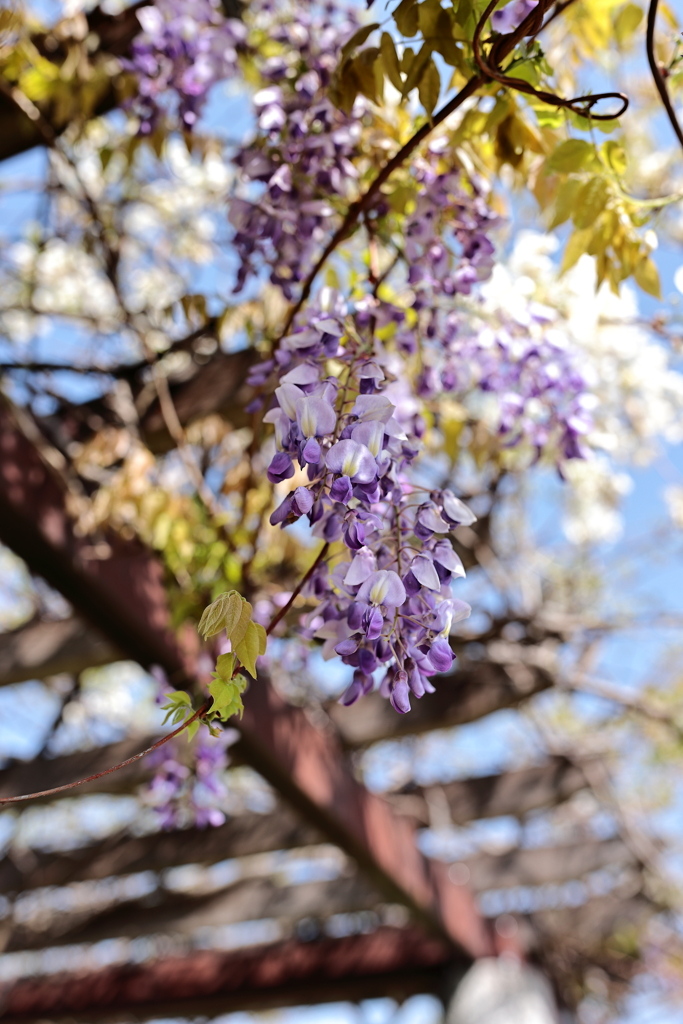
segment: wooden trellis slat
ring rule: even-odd
[[[314,844],[323,840],[322,832],[302,820],[288,807],[281,805],[269,814],[246,813],[233,818],[220,827],[204,830],[193,828],[138,837],[120,833],[94,844],[61,853],[27,852],[23,863],[19,850],[0,862],[0,892],[25,890],[50,885],[61,885],[71,881],[95,880],[119,874],[150,870],[159,871],[186,863],[211,864],[227,858]],[[456,781],[443,787],[454,824],[463,824],[476,819],[506,815],[521,815],[535,809],[558,804],[586,786],[582,772],[563,758],[554,758],[542,765],[501,775]],[[91,760],[80,754],[41,763],[40,775],[18,775],[18,768],[37,770],[37,763],[14,767],[0,774],[0,793],[16,791],[16,784],[38,782],[63,761],[69,761],[71,776],[61,768],[57,777],[75,777],[111,763],[134,747],[133,741],[127,740],[125,744],[90,752]],[[398,811],[427,823],[427,802],[417,787],[410,795],[396,797]]]
[[[514,849],[502,854],[479,852],[476,856],[463,860],[469,871],[469,883],[475,891],[514,887],[527,885],[535,886],[581,879],[591,872],[607,867],[618,868],[633,864],[633,855],[621,839],[603,841],[589,841],[568,845],[526,849]]]
[[[122,901],[104,910],[46,911],[41,915],[39,927],[31,928],[31,921],[14,924],[6,937],[5,952],[70,944],[95,943],[111,939],[159,935],[190,938],[205,929],[215,929],[242,922],[260,919],[274,919],[290,925],[305,918],[326,918],[334,914],[367,911],[381,903],[381,897],[363,877],[355,876],[288,886],[279,885],[270,877],[246,878],[218,891],[200,895],[191,895],[159,889],[151,900],[149,895]]]
[[[312,845],[323,841],[323,834],[301,818],[284,804],[269,814],[246,813],[230,820],[218,827],[205,829],[192,828],[137,837],[118,834],[95,844],[60,853],[27,852],[24,864],[18,851],[0,861],[0,892],[16,892],[79,881],[101,880],[112,876],[144,871],[160,871],[186,864],[196,863],[208,865],[230,858]]]
[[[371,934],[303,943],[295,940],[225,953],[204,950],[182,958],[171,957],[147,964],[115,966],[88,973],[25,980],[0,985],[1,1020],[6,1024],[39,1020],[92,1022],[108,1020],[214,1016],[234,1010],[317,1003],[336,999],[355,1000],[381,995],[401,1000],[417,992],[448,990],[466,963],[455,962],[449,944],[416,928],[401,929],[384,927]]]
[[[60,621],[33,621],[19,629],[0,635],[0,686],[7,685],[31,679],[42,679],[62,673],[77,675],[88,668],[111,663],[121,659],[122,655],[112,644],[76,617]]]
[[[436,789],[442,800],[445,799],[452,823],[460,825],[479,819],[511,815],[521,818],[531,811],[557,805],[587,786],[584,774],[580,767],[560,755],[548,758],[538,765],[499,774],[452,781],[433,787],[421,787],[412,782],[398,793],[389,797],[396,809],[426,824],[430,821],[429,809],[430,789]]]

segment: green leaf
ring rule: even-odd
[[[244,637],[252,614],[252,608],[251,604],[239,595],[235,594],[237,601],[232,601],[230,605],[230,618],[228,619],[226,612],[226,632],[234,650]]]
[[[356,48],[364,43],[372,32],[379,27],[379,23],[371,23],[371,24],[363,26],[354,33],[351,37],[344,45],[341,50],[340,64],[343,64],[347,58]]]
[[[614,22],[614,33],[619,46],[623,47],[629,43],[640,23],[643,17],[643,10],[638,6],[632,3],[627,3],[618,14]]]
[[[545,104],[532,104],[539,128],[558,129],[564,122],[564,113],[558,108]]]
[[[415,57],[412,63],[402,90],[402,95],[405,97],[419,84],[424,73],[431,58],[431,53],[432,49],[431,44],[425,42]]]
[[[231,652],[231,653],[220,655],[217,660],[216,673],[220,678],[227,682],[231,680],[233,675],[235,663],[235,654]]]
[[[406,38],[410,38],[416,35],[418,28],[419,11],[416,5],[416,0],[401,0],[398,6],[393,13],[394,20],[401,34]]]
[[[563,182],[558,190],[554,205],[554,214],[549,226],[549,230],[553,230],[557,227],[571,218],[576,208],[576,198],[583,185],[580,179],[570,178]]]
[[[214,701],[209,713],[212,717],[218,717],[224,721],[236,713],[243,714],[243,704],[241,696],[247,684],[246,678],[240,674],[228,682],[215,676],[209,687],[209,691]]]
[[[659,274],[657,267],[653,260],[649,257],[643,257],[640,262],[636,265],[634,276],[637,283],[645,292],[657,298],[661,298],[661,290]]]
[[[437,68],[431,56],[426,68],[420,80],[418,87],[418,92],[420,100],[427,114],[431,116],[438,102],[440,94],[441,86],[440,76]]]
[[[254,623],[257,632],[259,645],[259,655],[262,655],[266,653],[267,645],[267,634],[265,629],[260,623]]]
[[[558,146],[546,161],[546,169],[551,172],[569,173],[580,171],[590,160],[594,156],[593,145],[581,139],[569,139]]]
[[[564,273],[577,263],[579,259],[587,250],[591,240],[592,234],[590,229],[574,231],[567,244],[563,257],[561,268],[561,273]]]
[[[203,635],[205,639],[222,631],[225,627],[225,620],[226,614],[232,595],[236,593],[235,590],[221,595],[211,604],[205,609],[201,617],[198,627],[198,631]]]
[[[608,140],[600,148],[606,163],[616,174],[621,175],[625,173],[627,166],[627,160],[625,151],[618,143],[613,140]]]
[[[424,39],[436,37],[437,33],[437,24],[442,11],[440,0],[424,0],[417,8],[419,29]]]
[[[177,724],[184,720],[192,711],[192,704],[190,696],[184,691],[174,691],[165,695],[168,699],[168,703],[162,706],[161,710],[168,711],[162,723],[165,724],[170,718],[173,724]]]
[[[403,84],[400,72],[400,67],[398,57],[393,39],[388,33],[384,32],[381,38],[380,49],[382,61],[385,72],[391,83],[399,92],[402,91]]]
[[[262,638],[255,623],[250,621],[244,638],[240,645],[235,648],[235,652],[240,661],[248,671],[251,676],[256,677],[256,659],[261,652]]]
[[[604,179],[598,176],[594,176],[583,185],[576,197],[576,206],[573,216],[573,221],[576,227],[582,229],[591,227],[605,207],[610,197],[610,193],[607,184]]]

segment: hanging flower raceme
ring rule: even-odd
[[[177,103],[179,119],[184,130],[190,130],[196,122],[212,85],[233,75],[237,67],[238,51],[246,39],[246,28],[240,20],[223,16],[219,0],[156,0],[153,5],[141,8],[137,13],[143,32],[133,40],[131,58],[123,62],[125,67],[137,75],[138,87],[132,110],[140,120],[140,130],[144,135],[152,132],[172,102]]]
[[[535,302],[522,302],[514,312],[499,308],[495,300],[495,284],[486,285],[494,268],[494,247],[488,235],[498,219],[486,201],[484,184],[474,176],[464,181],[460,172],[438,170],[446,139],[438,139],[414,165],[418,188],[414,211],[406,218],[404,254],[413,320],[393,309],[399,327],[395,343],[406,356],[421,352],[421,369],[415,386],[418,397],[429,400],[447,393],[480,410],[485,409],[486,416],[506,448],[525,447],[536,459],[548,450],[557,462],[589,455],[584,439],[592,424],[590,412],[593,398],[577,363],[577,354],[553,326],[554,311]],[[486,297],[472,292],[476,284],[485,284]]]
[[[234,245],[240,259],[236,292],[264,266],[269,268],[271,282],[279,286],[287,298],[293,298],[298,284],[311,268],[340,212],[352,196],[358,175],[353,159],[358,153],[363,105],[360,99],[350,117],[342,113],[328,100],[325,91],[339,58],[340,47],[359,25],[354,10],[335,11],[330,5],[318,10],[301,6],[276,28],[273,36],[283,47],[283,53],[266,61],[260,71],[271,84],[256,93],[254,100],[258,131],[253,141],[237,152],[236,163],[241,170],[240,194],[232,200],[229,217],[235,230]]]
[[[276,367],[280,378],[273,407],[264,418],[274,426],[276,449],[267,474],[276,483],[292,479],[297,469],[306,473],[307,481],[293,487],[271,515],[271,524],[286,526],[306,516],[316,537],[331,543],[340,542],[341,556],[332,569],[323,563],[309,581],[307,589],[320,603],[304,624],[305,635],[322,640],[325,657],[338,656],[354,669],[353,680],[342,699],[348,705],[373,688],[376,672],[382,671],[381,691],[402,714],[410,709],[409,696],[433,692],[430,676],[450,670],[453,659],[448,637],[452,623],[469,615],[469,605],[452,597],[451,581],[465,574],[461,562],[447,536],[457,525],[474,523],[474,514],[449,491],[426,491],[410,481],[408,470],[421,449],[418,439],[407,435],[395,414],[396,408],[384,392],[391,382],[382,367],[388,357],[372,332],[363,328],[364,309],[352,317],[335,294],[323,288],[320,308],[282,342],[274,360],[255,370],[251,382],[260,383]]]

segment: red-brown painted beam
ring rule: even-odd
[[[413,824],[393,812],[388,802],[370,793],[355,780],[336,733],[315,728],[302,710],[288,706],[262,678],[249,686],[236,753],[260,772],[304,817],[357,860],[359,865],[389,898],[406,904],[418,920],[474,958],[491,952],[491,939],[468,891],[449,882],[445,865],[428,860],[418,851]],[[0,410],[0,538],[55,587],[110,640],[145,667],[158,662],[177,686],[191,683],[175,640],[170,633],[160,567],[142,547],[108,537],[111,557],[85,557],[98,549],[92,540],[77,539],[66,511],[66,499],[59,476],[48,466],[49,451],[40,452],[40,436],[26,437],[36,427],[6,406]]]
[[[94,1021],[103,1019],[147,1019],[154,1017],[213,1016],[234,1010],[389,995],[400,999],[416,992],[439,991],[449,974],[467,965],[454,959],[449,945],[414,928],[400,929],[384,927],[371,934],[338,939],[323,939],[308,943],[291,940],[272,946],[255,948],[226,953],[205,951],[142,965],[115,966],[88,974],[76,973],[41,979],[32,978],[0,986],[0,1019],[5,1024],[42,1020]]]

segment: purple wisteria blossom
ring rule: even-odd
[[[188,130],[194,126],[212,85],[233,75],[237,67],[238,52],[246,39],[246,28],[240,20],[227,18],[222,14],[219,0],[155,0],[155,4],[138,9],[137,16],[143,31],[133,41],[131,58],[123,61],[124,67],[137,75],[138,83],[137,94],[130,107],[140,120],[140,133],[145,134],[152,132],[172,103],[177,103],[177,112],[181,127]]]
[[[291,299],[327,240],[328,234],[355,192],[358,172],[353,161],[358,152],[364,101],[359,99],[351,115],[342,114],[328,99],[325,92],[338,61],[341,47],[359,26],[358,12],[329,5],[318,7],[302,5],[284,12],[280,23],[273,26],[271,38],[284,49],[279,55],[267,58],[260,71],[270,84],[256,93],[254,101],[258,130],[254,140],[237,152],[236,163],[241,172],[240,190],[231,203],[229,218],[235,230],[234,245],[240,260],[235,291],[241,290],[247,281],[267,266],[271,280]]]
[[[354,669],[353,680],[341,700],[349,704],[377,686],[400,714],[410,710],[410,694],[417,698],[433,690],[430,676],[451,670],[453,659],[448,638],[451,624],[469,612],[468,606],[452,597],[451,582],[465,573],[448,535],[457,525],[476,521],[468,507],[448,490],[423,490],[410,481],[408,471],[421,448],[419,440],[406,432],[398,410],[386,393],[393,381],[386,367],[388,355],[368,324],[368,304],[361,299],[351,311],[337,293],[322,288],[318,304],[282,343],[273,360],[254,370],[252,381],[257,384],[278,369],[281,382],[264,420],[274,426],[275,453],[268,469],[271,480],[294,484],[271,515],[271,524],[285,526],[306,516],[316,538],[341,543],[348,553],[331,568],[322,563],[306,587],[320,602],[303,624],[303,635],[323,641],[323,657],[337,656]],[[342,369],[332,377],[325,375],[326,360],[333,358]],[[377,305],[373,323],[393,314]]]
[[[182,752],[188,745],[181,739],[173,739],[152,753],[147,760],[148,767],[155,769],[152,779],[142,787],[140,795],[144,803],[151,807],[162,830],[169,830],[185,827],[190,824],[200,828],[221,826],[226,819],[222,806],[226,803],[227,792],[224,775],[228,762],[227,747],[230,741],[228,732],[215,737],[202,732],[198,736],[192,752],[191,765],[186,764]],[[163,670],[158,666],[153,666],[151,673],[157,684],[156,704],[163,704],[171,687]]]
[[[511,32],[525,19],[528,14],[538,6],[538,0],[514,0],[514,1],[495,11],[492,16],[491,21],[493,27],[498,33],[505,34]]]

